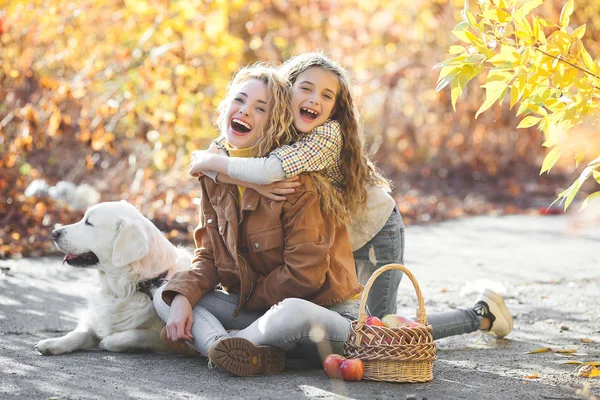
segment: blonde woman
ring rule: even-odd
[[[274,201],[262,196],[253,189],[235,185],[217,184],[207,177],[200,178],[201,192],[200,226],[195,231],[196,250],[192,269],[176,275],[154,295],[156,309],[166,323],[166,339],[187,341],[217,366],[236,375],[250,375],[280,372],[284,366],[284,351],[299,349],[304,353],[317,354],[312,329],[315,325],[322,326],[321,344],[330,352],[341,352],[349,331],[351,320],[355,319],[362,286],[358,283],[346,227],[328,215],[340,214],[343,208],[335,190],[327,190],[328,180],[317,175],[302,175],[299,180],[300,186],[284,201]],[[226,139],[224,145],[232,156],[262,156],[294,139],[289,129],[292,121],[288,83],[274,70],[261,65],[238,71],[221,108],[220,129]],[[234,334],[227,334],[232,329],[242,329]],[[223,290],[214,290],[219,285]]]

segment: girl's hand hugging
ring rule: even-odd
[[[282,201],[286,200],[285,195],[292,194],[295,192],[296,187],[300,186],[299,177],[295,175],[294,177],[288,178],[284,180],[265,185],[250,185],[248,186],[257,191],[260,194],[270,199],[277,201]]]
[[[210,150],[198,151],[194,151],[192,155],[192,159],[190,163],[189,174],[194,177],[200,177],[204,172],[212,170],[212,164],[217,153],[214,152]]]
[[[229,157],[220,154],[211,147],[207,150],[201,151],[194,151],[192,155],[192,159],[190,163],[189,174],[195,177],[200,177],[204,173],[210,171],[216,172],[222,174],[228,174]]]
[[[215,142],[216,141],[212,141],[210,144],[208,149],[206,150],[209,152],[215,153],[216,154],[220,154],[221,152],[221,151]]]

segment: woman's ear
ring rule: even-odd
[[[149,249],[147,236],[140,224],[125,217],[117,217],[120,222],[116,238],[113,245],[112,262],[115,266],[121,266],[128,265],[135,261],[139,260],[148,254]]]

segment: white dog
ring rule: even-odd
[[[89,208],[80,222],[54,230],[53,235],[56,246],[66,254],[63,262],[75,267],[97,269],[99,278],[98,290],[89,300],[89,309],[75,330],[62,337],[43,340],[37,343],[36,348],[41,354],[54,355],[98,347],[106,351],[121,352],[135,350],[167,351],[159,337],[160,331],[164,324],[155,312],[148,288],[151,282],[169,278],[176,272],[191,268],[191,254],[187,250],[174,247],[151,222],[129,203],[122,201],[101,203]]]

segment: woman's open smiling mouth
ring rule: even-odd
[[[252,131],[252,126],[248,123],[238,118],[233,118],[230,124],[232,132],[233,133],[240,136],[246,135]]]

